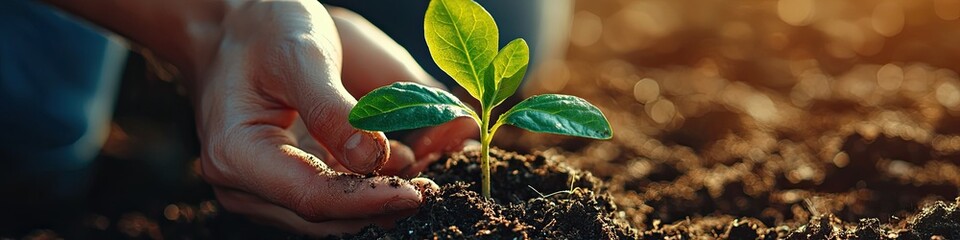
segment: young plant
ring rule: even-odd
[[[473,97],[479,100],[481,107],[479,114],[452,95],[442,90],[413,83],[400,82],[376,89],[360,99],[349,115],[349,121],[356,128],[374,131],[394,131],[439,125],[459,117],[470,117],[478,123],[480,130],[482,185],[482,196],[490,198],[490,167],[489,150],[494,134],[500,126],[507,124],[531,131],[600,139],[612,138],[612,132],[606,118],[597,108],[581,98],[567,95],[547,94],[534,96],[519,103],[492,122],[490,117],[493,108],[515,93],[525,75],[529,59],[529,49],[524,39],[515,39],[498,51],[498,27],[487,11],[473,0],[432,0],[426,12],[424,26],[426,41],[434,61]]]

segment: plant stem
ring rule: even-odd
[[[489,130],[490,109],[484,107],[482,114],[480,128],[481,154],[480,161],[481,159],[482,185],[482,195],[488,199],[491,197],[490,190],[490,164],[489,153],[490,143],[492,139],[492,134]]]

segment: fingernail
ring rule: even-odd
[[[420,205],[418,202],[408,199],[394,199],[384,205],[384,212],[387,213],[397,212],[416,208]]]
[[[358,131],[347,139],[344,145],[344,153],[343,162],[346,167],[355,172],[360,173],[369,173],[374,171],[381,167],[387,153],[381,144],[382,140],[378,138],[376,133],[362,131]]]

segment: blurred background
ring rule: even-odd
[[[634,226],[644,231],[687,219],[686,224],[711,224],[711,220],[746,218],[768,227],[806,222],[811,215],[830,212],[846,222],[869,217],[891,222],[933,201],[954,199],[960,188],[960,65],[960,0],[871,0],[849,1],[819,0],[594,0],[573,2],[566,21],[540,23],[537,28],[558,33],[556,55],[544,54],[524,86],[523,94],[560,93],[580,96],[599,106],[613,124],[614,140],[594,141],[504,129],[495,141],[498,147],[521,152],[546,151],[566,154],[565,161],[608,181],[610,190]],[[86,213],[78,226],[96,238],[211,238],[252,237],[276,238],[284,233],[251,224],[242,218],[220,210],[208,187],[193,173],[198,149],[188,102],[163,66],[134,53],[127,62],[109,137],[100,155]],[[57,236],[57,232],[40,229],[11,235],[43,238]]]
[[[636,227],[649,230],[671,223],[683,226],[725,227],[711,220],[727,220],[743,217],[769,227],[805,223],[811,215],[832,214],[855,224],[859,218],[877,218],[883,222],[899,222],[898,218],[936,200],[950,200],[956,197],[960,175],[957,165],[960,147],[960,84],[957,80],[960,1],[948,0],[916,1],[885,0],[871,1],[788,0],[752,1],[617,0],[613,1],[578,1],[574,10],[566,57],[545,62],[524,89],[526,94],[558,92],[582,96],[599,106],[611,121],[615,135],[612,141],[589,141],[516,132],[516,137],[500,136],[502,146],[568,153],[567,161],[606,179]]]
[[[958,101],[956,71],[960,47],[954,44],[960,37],[960,32],[951,30],[959,26],[960,1],[945,0],[927,1],[828,1],[806,0],[756,1],[579,1],[574,12],[567,57],[545,63],[527,90],[528,94],[543,92],[567,92],[585,95],[607,95],[611,112],[636,114],[632,121],[640,134],[620,134],[655,136],[684,125],[687,120],[699,117],[709,112],[726,111],[746,115],[763,127],[776,127],[797,122],[784,120],[814,110],[824,102],[846,102],[851,109],[901,109],[918,104],[929,104],[926,116],[938,119],[956,114]],[[598,87],[578,88],[578,84],[590,84]]]

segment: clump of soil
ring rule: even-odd
[[[736,239],[788,239],[792,240],[809,239],[960,239],[960,212],[958,208],[958,200],[951,203],[938,201],[926,207],[919,213],[903,220],[883,224],[878,218],[863,218],[856,222],[845,222],[832,214],[813,216],[807,223],[794,227],[784,225],[773,227],[765,227],[764,223],[752,218],[709,217],[662,226],[642,232],[640,238],[645,239],[682,239],[703,238]]]
[[[491,154],[492,160],[492,200],[484,199],[479,193],[480,168],[477,151],[468,151],[452,154],[447,160],[436,163],[424,174],[442,186],[440,191],[431,191],[417,214],[398,222],[397,227],[389,230],[375,227],[367,228],[357,235],[346,237],[356,239],[377,239],[386,237],[391,239],[472,238],[529,239],[627,239],[636,237],[637,231],[629,226],[600,181],[587,172],[572,169],[551,156],[540,153],[524,155],[493,149]]]
[[[895,224],[882,224],[878,218],[867,218],[861,219],[856,223],[846,223],[832,215],[812,217],[808,223],[799,227],[786,235],[785,239],[960,239],[960,212],[958,208],[960,198],[950,203],[938,201],[926,207],[919,213]],[[778,238],[784,238],[782,230]]]

